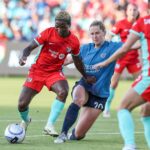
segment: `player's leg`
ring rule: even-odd
[[[70,136],[70,140],[79,140],[85,137],[85,136],[89,129],[90,129],[97,118],[102,111],[99,109],[97,109],[89,107],[83,107],[79,117],[79,119],[75,128],[72,132],[72,135]]]
[[[21,92],[19,98],[18,104],[18,108],[20,115],[22,119],[22,124],[21,122],[22,126],[24,126],[26,129],[28,125],[31,121],[31,118],[29,116],[29,105],[33,97],[40,92],[43,86],[43,83],[40,81],[35,80],[37,81],[35,81],[32,75],[34,74],[30,73],[27,78],[24,84]]]
[[[64,107],[65,103],[68,93],[69,89],[68,84],[66,80],[60,80],[56,82],[51,86],[51,91],[53,91],[57,95],[51,106],[51,110],[48,118],[47,123],[44,129],[45,134],[48,134],[52,136],[58,136],[58,133],[55,131],[54,126],[55,123],[58,118]]]
[[[57,143],[61,143],[65,142],[67,133],[68,133],[68,131],[72,126],[75,122],[78,116],[78,112],[79,112],[81,106],[87,102],[88,97],[88,93],[86,92],[84,87],[80,85],[75,85],[75,88],[74,86],[72,94],[73,100],[73,101],[68,108],[68,109],[65,116],[63,124],[61,133],[59,137],[53,142]]]
[[[143,104],[141,108],[141,117],[142,115],[141,120],[143,124],[144,128],[144,130],[145,138],[147,142],[149,149],[150,147],[150,102],[146,102],[148,103]]]
[[[135,81],[132,86],[133,87],[129,89],[127,93],[124,97],[119,107],[118,116],[119,125],[121,134],[124,140],[125,148],[132,145],[133,147],[135,146],[134,131],[134,123],[130,112],[136,107],[145,103],[146,101],[143,99],[148,99],[150,95],[148,90],[149,84],[150,81],[145,78],[140,77],[135,80]]]
[[[75,122],[78,116],[78,111],[79,113],[80,107],[81,107],[87,102],[88,98],[88,94],[83,86],[79,85],[77,85],[73,90],[72,94],[73,100],[73,101],[68,108],[68,110],[67,110],[63,125],[62,129],[62,133],[63,131],[66,135],[68,132],[68,131],[72,126]]]
[[[72,140],[78,140],[84,138],[84,137],[95,121],[99,115],[104,109],[107,98],[102,98],[95,96],[90,93],[89,94],[89,98],[86,104],[84,105],[83,110],[80,114],[80,116],[76,126],[74,130],[73,128],[72,134],[69,139]]]
[[[120,78],[120,76],[121,74],[117,72],[114,72],[114,73],[111,80],[110,90],[110,94],[108,98],[106,103],[104,112],[103,113],[103,117],[107,118],[110,117],[110,107],[115,94],[115,89],[117,88]]]
[[[29,88],[24,86],[19,97],[18,108],[22,121],[21,125],[22,125],[26,130],[28,125],[31,121],[31,118],[29,116],[29,105],[33,97],[38,93],[37,91],[32,89],[33,88]]]
[[[144,103],[144,101],[141,97],[141,96],[136,93],[133,89],[134,88],[130,88],[125,96],[121,102],[120,107],[119,105],[118,116],[119,126],[120,132],[124,140],[124,142],[125,148],[130,147],[136,148],[134,147],[136,147],[134,133],[134,123],[130,112],[136,107]]]

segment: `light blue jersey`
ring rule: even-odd
[[[113,54],[116,50],[122,46],[122,43],[120,42],[105,41],[101,46],[100,48],[96,48],[94,47],[94,43],[91,43],[83,45],[80,49],[80,56],[85,66],[85,69],[88,76],[95,76],[97,81],[93,84],[90,84],[86,83],[82,78],[81,81],[80,81],[85,88],[86,90],[99,97],[108,97],[109,95],[109,90],[111,78],[114,72],[115,62],[110,63],[109,65],[103,68],[97,69],[99,70],[93,69],[93,65],[94,65],[105,60]]]

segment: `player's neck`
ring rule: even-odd
[[[135,19],[133,18],[127,18],[128,22],[132,22],[131,23],[135,22]]]
[[[105,40],[100,43],[98,44],[95,44],[95,47],[96,49],[101,47],[105,41]]]

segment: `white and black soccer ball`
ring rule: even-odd
[[[24,128],[19,125],[21,124],[15,123],[11,123],[13,124],[9,124],[6,128],[4,134],[4,135],[8,142],[13,144],[14,143],[19,143],[23,142],[23,141],[25,137],[25,129]]]

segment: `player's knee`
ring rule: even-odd
[[[77,140],[81,140],[86,136],[84,135],[79,133],[75,133],[77,134],[75,135]]]
[[[20,111],[24,111],[28,106],[28,105],[30,102],[32,98],[27,94],[21,94],[19,98],[18,105],[18,110]]]
[[[64,90],[60,90],[57,94],[57,95],[59,98],[60,99],[64,101],[65,101],[68,95],[68,90],[62,89]]]
[[[22,112],[23,111],[26,109],[27,105],[25,101],[19,101],[18,106],[18,110]]]
[[[75,97],[73,100],[75,104],[81,107],[85,104],[85,100],[83,98]]]

